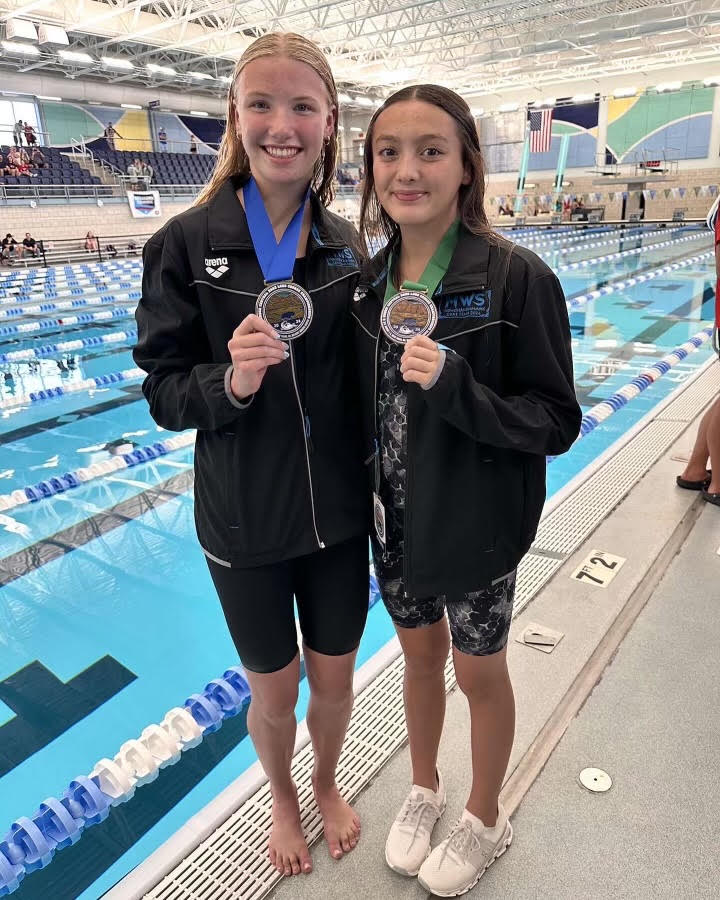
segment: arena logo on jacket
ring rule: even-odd
[[[229,270],[228,261],[227,257],[220,257],[216,258],[205,258],[205,270],[213,278],[219,278]]]
[[[491,289],[441,298],[438,304],[439,319],[489,318],[491,309]]]

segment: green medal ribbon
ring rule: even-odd
[[[419,282],[403,281],[400,290],[418,291],[426,294],[429,300],[433,296],[438,286],[446,274],[459,237],[460,220],[456,219],[444,234],[435,252],[427,264]],[[388,302],[399,292],[394,285],[392,276],[395,262],[392,251],[388,259],[388,274],[384,299],[384,303]]]

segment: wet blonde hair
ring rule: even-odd
[[[255,59],[266,57],[283,57],[306,64],[316,72],[324,83],[330,104],[334,109],[334,124],[332,137],[325,143],[313,171],[311,185],[323,205],[328,206],[334,197],[333,184],[337,159],[338,107],[337,88],[328,62],[317,45],[299,34],[275,32],[263,35],[252,43],[244,52],[236,64],[228,94],[227,123],[210,180],[195,200],[195,205],[206,203],[214,197],[224,182],[233,175],[250,176],[249,159],[237,130],[236,117],[236,92],[239,77],[245,67]]]

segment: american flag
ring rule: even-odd
[[[551,144],[551,137],[553,108],[546,108],[546,109],[530,111],[529,115],[530,127],[530,151],[536,153],[545,152],[549,151]]]

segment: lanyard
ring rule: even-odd
[[[447,272],[450,262],[458,241],[460,221],[456,219],[444,234],[435,252],[427,264],[422,274],[419,282],[403,281],[400,290],[410,290],[424,292],[429,298],[433,296],[438,286]],[[394,263],[394,258],[391,251],[388,260],[388,274],[384,300],[385,304],[394,297],[398,292],[394,285],[392,276]]]
[[[260,192],[252,176],[243,189],[246,217],[255,252],[266,283],[291,280],[301,231],[304,209],[310,190],[309,186],[300,205],[285,230],[279,242],[277,241]]]

